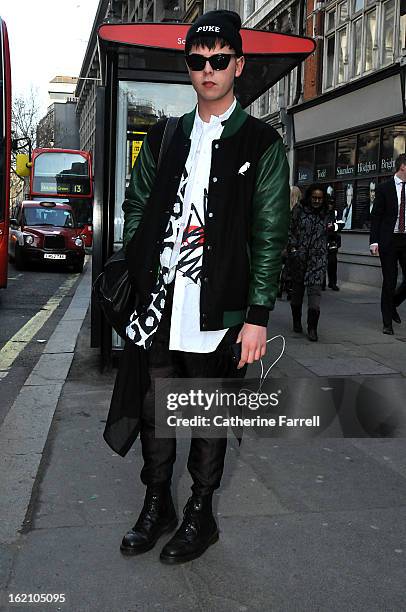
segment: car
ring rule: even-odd
[[[70,266],[77,273],[82,273],[85,256],[85,248],[84,241],[81,235],[82,230],[77,225],[71,206],[65,203],[59,203],[51,201],[23,201],[17,208],[15,217],[10,219],[9,248],[9,259],[14,261],[17,269],[24,269],[30,262],[58,263]]]

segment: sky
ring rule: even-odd
[[[41,117],[45,113],[48,105],[48,82],[57,75],[70,76],[79,76],[82,63],[91,31],[99,0],[22,0],[0,0],[0,15],[7,25],[10,44],[13,95],[26,95],[32,86],[38,93],[38,102]]]

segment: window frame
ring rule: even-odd
[[[400,0],[394,0],[393,35],[394,45],[392,61],[384,63],[385,52],[383,47],[384,37],[384,23],[385,7],[393,0],[364,0],[362,8],[356,11],[354,9],[354,0],[336,0],[328,5],[325,10],[323,57],[322,92],[330,91],[347,83],[372,73],[397,61],[398,56],[402,54],[402,48],[400,18]],[[367,24],[372,14],[375,14],[376,24],[371,53],[372,63],[371,67],[366,70],[366,58]],[[340,32],[347,27],[347,56],[344,65],[344,79],[339,81],[339,60],[340,48],[339,40]],[[329,71],[327,58],[328,43],[334,36],[334,53],[332,83],[328,82]],[[361,26],[361,35],[359,49],[354,43],[357,24]],[[346,20],[340,20],[341,6],[347,1],[348,15]],[[360,72],[355,74],[356,65],[355,61],[357,50],[360,54]],[[328,27],[328,15],[334,14],[334,27]],[[404,42],[406,50],[406,39]]]

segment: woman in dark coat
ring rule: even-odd
[[[328,218],[324,185],[313,183],[306,191],[303,200],[294,208],[292,212],[288,243],[288,250],[289,264],[292,280],[292,288],[291,305],[294,331],[300,334],[303,330],[301,322],[303,301],[305,289],[307,289],[308,301],[308,314],[307,318],[308,338],[313,341],[318,341],[317,328],[320,312],[321,289],[327,263],[327,252]]]

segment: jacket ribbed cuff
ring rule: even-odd
[[[251,305],[248,310],[246,317],[246,322],[255,325],[267,327],[269,316],[269,310],[266,306],[258,305]]]

